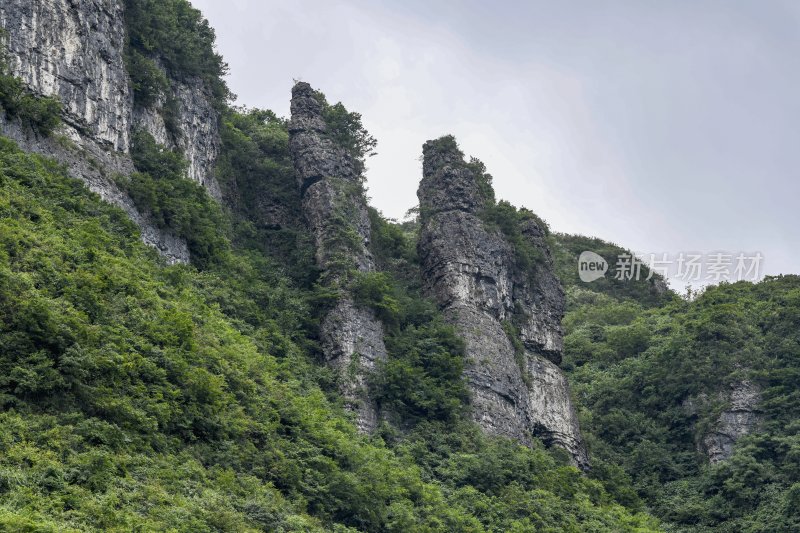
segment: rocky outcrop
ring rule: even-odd
[[[24,149],[50,156],[66,164],[73,176],[83,180],[105,199],[126,210],[142,229],[143,241],[154,246],[171,262],[184,262],[188,260],[187,244],[171,234],[152,225],[146,216],[137,212],[132,202],[110,177],[116,174],[128,174],[134,170],[129,156],[132,128],[142,127],[167,146],[181,149],[189,162],[188,177],[205,186],[214,197],[221,197],[212,171],[219,149],[218,118],[208,91],[200,81],[171,80],[178,111],[176,123],[177,139],[167,139],[159,105],[151,109],[136,109],[124,60],[125,26],[122,0],[4,0],[0,5],[0,24],[5,34],[6,60],[11,70],[34,94],[59,97],[63,108],[60,141],[42,137],[0,117],[0,132],[17,140]]]
[[[467,360],[466,375],[471,389],[473,417],[488,433],[507,436],[528,444],[533,435],[567,450],[577,465],[586,467],[588,462],[565,378],[558,366],[563,344],[563,337],[560,322],[564,312],[564,293],[554,273],[543,230],[532,217],[522,223],[522,235],[541,252],[542,259],[529,271],[522,271],[517,265],[516,251],[500,231],[488,228],[480,216],[489,201],[475,174],[466,164],[451,136],[424,144],[423,178],[418,192],[422,225],[419,246],[424,286],[465,340]]]
[[[754,382],[744,380],[733,384],[727,392],[723,394],[723,400],[727,406],[720,414],[712,430],[702,437],[700,447],[712,464],[728,459],[732,454],[735,443],[743,436],[748,434],[757,428],[762,418],[758,411],[758,405],[761,399],[761,389]]]
[[[383,338],[383,326],[371,310],[356,306],[347,288],[347,280],[353,271],[368,272],[375,270],[374,261],[369,251],[370,227],[366,201],[357,164],[352,155],[326,136],[327,127],[322,114],[322,105],[309,84],[300,82],[292,90],[290,133],[290,148],[302,197],[302,210],[315,241],[317,265],[324,271],[323,278],[327,286],[340,290],[340,296],[332,309],[328,311],[320,326],[325,362],[338,371],[341,391],[348,405],[356,414],[359,430],[370,433],[376,426],[378,419],[377,409],[368,392],[367,378],[377,364],[387,356]]]
[[[106,151],[90,140],[79,136],[75,141],[34,135],[16,122],[7,122],[0,112],[0,130],[2,134],[16,141],[23,150],[38,153],[63,163],[71,176],[78,177],[94,192],[107,202],[124,210],[140,228],[142,241],[156,249],[170,264],[189,262],[190,256],[187,243],[169,231],[158,227],[144,214],[139,212],[131,199],[112,177],[116,175],[126,175],[134,171],[132,161],[125,154]]]
[[[8,0],[0,3],[0,22],[6,33],[7,60],[12,71],[36,94],[59,97],[64,109],[63,119],[69,128],[71,136],[77,135],[115,151],[125,152],[129,149],[132,97],[123,59],[125,33],[122,3],[115,0]]]
[[[164,118],[165,114],[166,99],[162,97],[153,105],[148,107],[134,106],[133,115],[133,127],[145,130],[153,136],[157,143],[172,149],[177,149],[184,154],[188,164],[187,171],[188,177],[203,186],[217,201],[222,199],[220,187],[216,180],[213,169],[220,151],[219,122],[219,115],[212,105],[213,98],[209,90],[200,79],[196,78],[188,81],[172,79],[171,84],[171,96],[174,100],[177,130],[174,134],[168,131]]]

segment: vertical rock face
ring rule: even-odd
[[[122,56],[125,36],[122,4],[116,0],[4,0],[0,6],[0,23],[7,33],[7,56],[12,72],[23,80],[34,93],[59,97],[64,107],[63,120],[80,134],[114,150],[125,152],[129,147],[129,133],[132,98]]]
[[[531,434],[568,451],[577,465],[585,467],[588,463],[566,381],[558,366],[563,343],[560,321],[564,312],[564,293],[554,273],[543,231],[533,219],[524,221],[522,235],[541,252],[543,258],[531,272],[524,272],[516,266],[515,250],[499,231],[488,229],[479,215],[488,206],[481,187],[452,139],[444,138],[424,144],[423,178],[418,192],[422,224],[419,247],[425,291],[435,298],[449,320],[455,325],[466,342],[467,362],[466,374],[471,388],[473,417],[488,433],[507,436],[529,444]]]
[[[700,449],[705,452],[711,463],[716,463],[728,459],[732,454],[735,443],[741,437],[750,433],[760,424],[762,416],[757,412],[757,407],[761,399],[761,391],[757,384],[744,380],[732,385],[725,398],[727,407],[720,415],[713,429],[702,438]]]
[[[323,348],[327,363],[338,371],[343,395],[349,406],[356,413],[358,428],[364,432],[372,431],[377,423],[377,408],[367,392],[366,378],[378,361],[386,359],[382,325],[371,310],[356,306],[344,285],[346,273],[354,269],[363,272],[374,271],[374,262],[368,248],[370,237],[370,226],[366,202],[361,185],[356,163],[350,154],[326,137],[326,126],[322,113],[322,106],[309,84],[301,82],[295,85],[292,91],[290,132],[290,148],[302,196],[303,212],[315,240],[317,264],[323,269],[326,281],[330,286],[342,288],[342,294],[334,307],[328,312],[321,325]]]
[[[210,195],[218,200],[222,199],[221,191],[213,172],[220,148],[219,125],[219,116],[212,103],[212,96],[202,80],[196,78],[186,81],[173,79],[171,83],[172,96],[176,105],[176,121],[178,128],[177,136],[170,134],[163,119],[165,102],[164,98],[151,107],[133,106],[133,123],[135,128],[143,129],[152,135],[157,143],[182,152],[188,163],[187,174],[189,178],[206,188]]]
[[[0,25],[5,33],[6,59],[13,74],[23,80],[28,89],[35,94],[58,97],[62,104],[63,134],[70,139],[72,147],[38,135],[0,117],[0,132],[15,139],[26,150],[45,154],[66,164],[72,175],[83,180],[106,200],[126,210],[142,229],[143,240],[154,247],[171,262],[186,262],[189,258],[187,244],[169,232],[153,226],[146,215],[137,212],[133,203],[109,176],[116,174],[128,174],[134,170],[129,155],[132,128],[144,128],[164,145],[181,149],[189,162],[188,177],[201,184],[216,198],[221,197],[212,171],[219,149],[218,116],[212,105],[209,92],[202,82],[173,80],[173,96],[178,103],[177,139],[167,139],[159,105],[152,109],[136,109],[124,60],[125,26],[122,0],[3,0],[0,4]]]

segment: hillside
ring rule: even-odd
[[[790,531],[800,529],[800,333],[800,276],[713,286],[690,301],[674,294],[657,275],[650,281],[578,280],[577,255],[590,249],[612,262],[624,249],[599,239],[555,233],[536,214],[495,197],[491,176],[480,159],[465,157],[452,135],[421,143],[418,217],[398,224],[368,205],[364,162],[377,145],[359,116],[302,81],[292,88],[291,117],[233,106],[211,27],[186,0],[57,0],[40,4],[10,3],[0,6],[5,31],[0,86],[0,531]],[[75,57],[43,55],[65,43],[77,43]]]

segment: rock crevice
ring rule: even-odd
[[[327,137],[322,104],[309,84],[300,82],[292,90],[290,133],[290,149],[302,198],[302,211],[315,242],[317,264],[323,271],[324,284],[339,290],[340,296],[322,320],[321,329],[322,346],[327,364],[336,370],[340,381],[340,389],[348,407],[355,412],[357,425],[362,432],[372,432],[378,423],[377,405],[370,397],[367,380],[379,362],[387,358],[382,325],[371,310],[356,305],[346,283],[354,272],[370,272],[375,270],[375,263],[368,248],[371,231],[367,205],[357,164],[352,155]]]

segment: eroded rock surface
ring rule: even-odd
[[[586,467],[588,462],[565,377],[558,367],[563,345],[563,335],[560,323],[565,305],[563,289],[555,276],[543,229],[533,219],[523,222],[522,233],[541,253],[542,258],[529,272],[518,269],[515,250],[499,230],[490,229],[480,216],[489,201],[476,176],[464,162],[462,153],[447,139],[427,142],[423,148],[423,178],[418,192],[422,225],[419,244],[423,281],[426,292],[435,298],[448,320],[455,325],[466,343],[467,364],[466,375],[471,389],[473,417],[488,433],[507,436],[528,444],[532,435],[565,449],[579,466]]]
[[[356,306],[346,287],[346,279],[350,271],[369,272],[376,268],[369,250],[370,226],[366,202],[357,165],[352,156],[326,136],[326,126],[322,113],[322,107],[309,83],[299,82],[292,90],[290,133],[290,148],[302,196],[303,213],[315,240],[317,265],[323,269],[325,283],[341,290],[341,296],[322,321],[321,334],[326,362],[338,371],[341,391],[349,406],[356,414],[359,430],[369,432],[375,428],[378,418],[376,405],[370,398],[366,380],[378,362],[387,358],[382,325],[371,310]]]
[[[217,201],[222,199],[221,189],[214,175],[214,167],[220,152],[219,115],[212,103],[213,97],[209,90],[199,78],[189,80],[171,80],[171,89],[175,107],[177,131],[173,133],[168,131],[164,119],[166,102],[164,97],[150,107],[134,106],[133,115],[134,128],[140,128],[151,134],[157,143],[181,151],[187,162],[187,177],[203,186]]]
[[[71,174],[83,181],[106,200],[124,209],[141,228],[143,241],[153,246],[172,263],[189,261],[188,248],[183,240],[151,223],[147,216],[138,212],[127,194],[117,186],[112,178],[114,174],[128,174],[134,170],[130,157],[131,134],[134,128],[144,128],[161,144],[181,149],[188,161],[188,177],[203,185],[213,197],[220,198],[219,188],[213,176],[213,167],[219,151],[219,119],[212,105],[209,91],[201,81],[172,80],[173,96],[177,103],[176,136],[167,137],[159,103],[151,108],[136,108],[124,62],[125,24],[122,0],[4,0],[0,5],[0,25],[5,33],[6,58],[12,74],[20,78],[33,94],[58,97],[63,107],[60,140],[42,137],[12,121],[0,117],[0,132],[16,140],[26,150],[44,154],[66,164]]]
[[[757,428],[762,418],[758,411],[758,405],[761,399],[761,391],[759,386],[750,381],[744,380],[732,385],[729,391],[724,394],[727,407],[720,415],[713,429],[702,438],[701,447],[711,463],[716,463],[730,458],[735,444],[741,437],[750,433]]]

